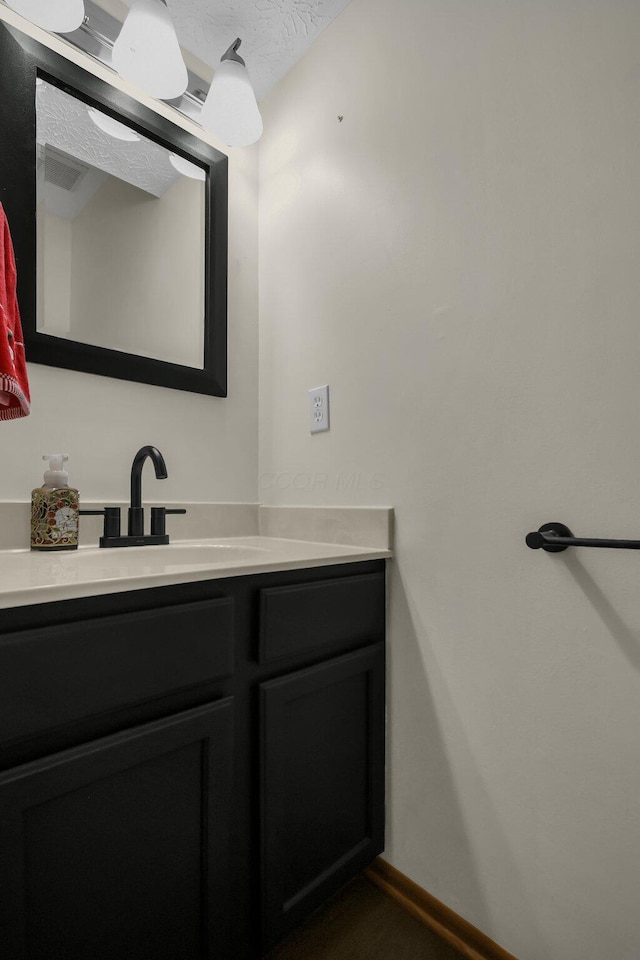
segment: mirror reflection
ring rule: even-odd
[[[40,77],[37,83],[37,331],[52,336],[201,369],[204,365],[206,175],[203,168],[146,137]]]

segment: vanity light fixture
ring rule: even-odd
[[[140,136],[127,126],[94,108],[88,107],[88,114],[96,126],[103,132],[114,138],[122,141],[133,142],[140,141]]]
[[[238,37],[222,57],[201,112],[200,124],[229,146],[247,146],[254,143],[262,136],[263,124],[245,62],[236,51],[242,42]]]
[[[46,30],[58,33],[67,33],[72,32],[79,28],[83,22],[85,15],[84,0],[6,0],[9,7],[36,25]]]
[[[206,181],[206,174],[205,170],[183,157],[172,152],[169,157],[170,162],[176,171],[182,175],[198,181]]]
[[[188,76],[176,33],[165,0],[135,0],[115,41],[112,52],[112,65],[121,77],[137,85],[151,96],[159,99],[170,100],[181,96],[187,88]]]

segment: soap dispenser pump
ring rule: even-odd
[[[77,549],[78,543],[79,496],[78,490],[68,486],[68,473],[63,469],[64,462],[69,459],[67,454],[44,455],[42,459],[49,461],[49,469],[44,472],[44,484],[32,491],[31,533],[31,549],[51,551]]]

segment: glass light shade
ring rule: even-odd
[[[200,124],[229,146],[247,146],[256,142],[263,133],[263,123],[246,67],[235,60],[224,60],[219,64],[201,113]]]
[[[198,181],[206,181],[206,174],[205,170],[183,157],[177,154],[171,153],[169,158],[170,162],[174,169],[182,175]]]
[[[134,142],[142,139],[135,132],[125,125],[109,116],[91,107],[88,110],[89,115],[96,126],[105,133],[114,138],[123,141]]]
[[[153,97],[166,100],[178,97],[186,90],[188,82],[187,71],[169,12],[162,0],[136,0],[129,12],[112,50],[112,65],[123,78],[137,85]]]
[[[59,33],[67,33],[78,29],[84,20],[85,12],[83,0],[6,0],[8,6],[33,23],[46,30]]]

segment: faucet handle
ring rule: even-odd
[[[164,507],[151,507],[151,536],[162,536],[166,535],[166,525],[165,520],[167,515],[174,514],[187,514],[186,509],[171,509]]]
[[[79,510],[79,515],[85,515],[104,516],[104,528],[102,540],[120,536],[121,522],[121,512],[120,507],[109,506],[99,510]]]

